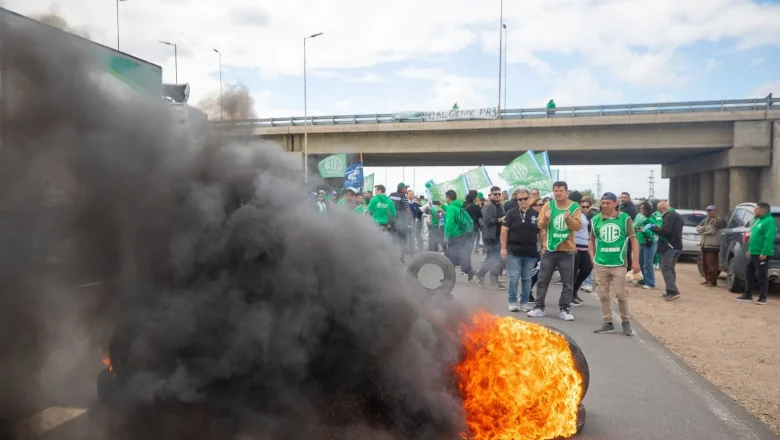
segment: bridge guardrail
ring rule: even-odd
[[[780,108],[780,98],[757,98],[755,99],[741,99],[702,101],[628,104],[588,106],[558,107],[551,111],[544,108],[514,109],[502,109],[500,113],[502,119],[562,118],[604,116],[654,114],[671,114],[705,112],[763,110],[771,108]],[[422,117],[403,119],[394,118],[392,112],[382,114],[366,114],[296,117],[270,118],[244,120],[216,121],[211,124],[215,126],[251,126],[264,127],[305,126],[308,119],[309,125],[340,125],[373,124],[406,122],[433,123],[424,121]]]

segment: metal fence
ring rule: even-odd
[[[568,118],[625,115],[660,114],[672,114],[706,112],[741,111],[763,110],[780,108],[780,98],[759,98],[755,99],[747,99],[635,104],[563,107],[558,107],[551,111],[545,108],[513,109],[502,109],[500,113],[502,119]],[[264,127],[305,126],[308,119],[309,125],[340,125],[373,124],[407,122],[432,123],[424,121],[422,116],[410,118],[397,119],[392,112],[383,114],[366,114],[296,117],[271,118],[244,120],[218,121],[211,123],[216,126],[251,126]]]

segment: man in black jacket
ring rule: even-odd
[[[682,240],[682,232],[684,225],[684,220],[670,205],[668,201],[661,201],[658,205],[657,209],[663,216],[663,222],[662,227],[655,226],[651,224],[646,225],[645,230],[650,229],[659,235],[658,247],[657,253],[661,255],[661,267],[662,273],[666,287],[666,291],[663,297],[666,301],[671,301],[679,298],[680,294],[676,285],[676,274],[675,267],[681,251],[683,247]]]
[[[473,232],[467,234],[470,241],[467,240],[468,252],[470,256],[475,248],[475,236],[479,234],[481,226],[482,212],[481,207],[479,206],[477,198],[478,194],[476,190],[470,190],[467,194],[463,209],[469,214],[472,219],[474,227]]]
[[[489,196],[489,200],[482,208],[481,212],[483,225],[482,232],[482,237],[484,245],[487,251],[487,256],[486,260],[476,275],[476,283],[484,288],[484,278],[489,270],[491,277],[491,286],[502,290],[507,287],[500,283],[499,276],[503,269],[503,265],[500,255],[500,240],[501,226],[503,222],[504,212],[501,202],[501,189],[497,186],[493,186]]]

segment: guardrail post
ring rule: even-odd
[[[721,100],[720,103],[720,111],[724,111],[724,100]]]
[[[689,101],[688,110],[689,114],[690,112],[691,114],[692,110],[693,103]]]
[[[603,111],[603,105],[600,105],[599,108],[599,115],[602,116],[603,116],[604,112]]]
[[[630,103],[628,106],[628,114],[630,115],[634,114],[632,112],[632,106]]]

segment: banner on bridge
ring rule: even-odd
[[[399,112],[393,113],[392,117],[396,120],[417,119],[421,119],[427,122],[448,121],[457,120],[473,120],[496,119],[498,115],[498,111],[496,107],[485,107],[487,108],[469,109],[463,110],[459,109],[455,109],[444,111],[439,111],[419,112],[415,111],[405,112]]]

